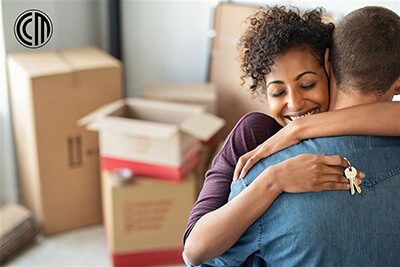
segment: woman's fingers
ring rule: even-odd
[[[323,173],[328,174],[344,174],[344,168],[348,168],[348,163],[343,157],[335,155],[333,156],[325,155],[321,155],[320,161],[327,165],[329,165],[323,168]],[[357,169],[357,174],[356,178],[363,179],[365,178],[365,174],[361,171]],[[342,166],[340,167],[337,166]]]
[[[318,185],[318,191],[325,191],[342,190],[349,190],[350,187],[349,182],[344,183],[332,182],[324,182],[326,183],[322,183],[319,187]]]
[[[321,154],[317,156],[319,156],[319,160],[323,163],[327,165],[336,166],[340,166],[344,168],[348,167],[349,166],[347,161],[342,157],[338,155],[332,155],[334,156]]]
[[[247,161],[253,154],[255,150],[248,152],[240,157],[236,165],[234,172],[233,181],[237,181],[241,172],[241,171],[243,167]]]
[[[241,172],[239,178],[244,178],[247,174],[250,169],[260,160],[260,156],[259,158],[258,154],[256,154],[254,155],[248,159]]]

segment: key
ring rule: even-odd
[[[358,182],[354,179],[354,185],[359,195],[360,194],[361,194],[362,191],[359,185],[358,186]]]
[[[355,178],[357,174],[357,169],[356,171],[355,167],[354,167],[350,165],[350,166],[346,168],[344,172],[347,179],[349,179],[350,183],[350,187],[351,195],[354,195],[355,193],[355,187],[357,188]],[[357,191],[359,192],[358,188]]]

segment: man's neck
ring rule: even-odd
[[[351,92],[349,93],[345,93],[340,90],[336,90],[336,96],[331,94],[331,100],[329,110],[334,110],[346,108],[352,106],[377,102],[384,101],[374,95],[362,95],[358,93],[354,90],[346,90],[345,92]]]

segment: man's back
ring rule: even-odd
[[[236,265],[245,260],[252,252],[257,252],[256,256],[265,260],[268,266],[313,266],[317,265],[340,266],[400,266],[400,207],[400,196],[397,192],[400,188],[400,138],[393,137],[343,136],[307,140],[295,146],[289,148],[261,161],[253,167],[246,177],[232,184],[230,199],[236,196],[260,174],[267,167],[302,153],[308,153],[338,155],[348,158],[354,167],[363,171],[367,175],[361,186],[363,193],[351,196],[349,191],[327,191],[316,193],[293,194],[285,193],[281,194],[271,206],[245,233],[234,247],[215,260],[208,262],[213,265]]]

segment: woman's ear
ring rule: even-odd
[[[331,63],[329,59],[330,53],[330,49],[328,48],[326,48],[324,58],[324,65],[326,73],[327,73],[328,77],[330,76],[331,64]]]

